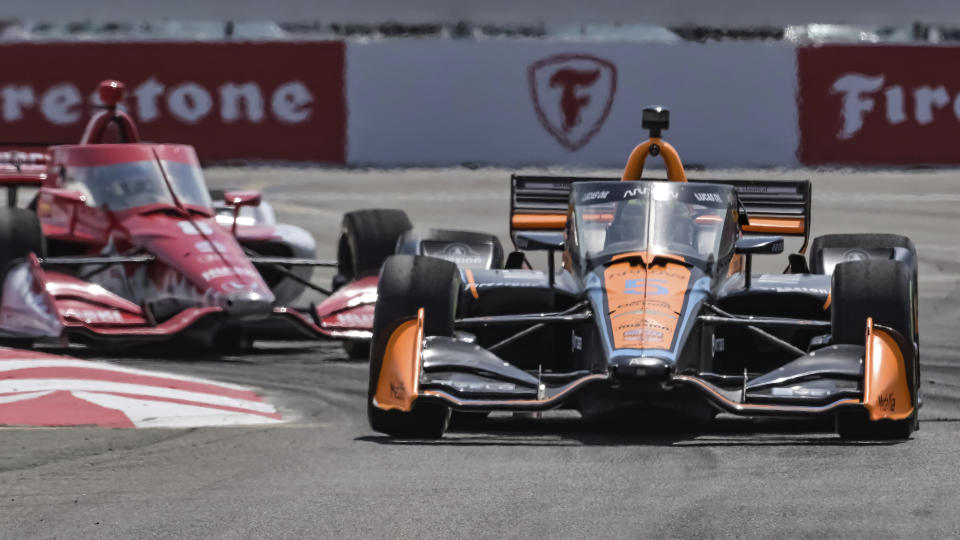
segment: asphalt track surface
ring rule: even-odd
[[[185,354],[173,359],[111,356],[102,352],[70,351],[84,356],[259,387],[292,421],[279,426],[187,429],[0,429],[0,537],[213,537],[397,537],[401,538],[502,537],[955,537],[960,535],[960,472],[957,447],[960,442],[960,365],[958,361],[960,304],[960,172],[710,171],[703,176],[810,178],[814,180],[814,232],[901,232],[912,236],[920,252],[923,407],[921,430],[910,441],[891,444],[842,444],[825,424],[721,419],[705,432],[687,432],[680,426],[625,421],[605,426],[584,425],[575,415],[547,415],[541,419],[498,416],[475,428],[452,431],[442,441],[392,441],[369,430],[364,413],[366,363],[347,360],[337,344],[259,344],[249,355],[224,357]],[[212,187],[261,188],[282,219],[311,229],[322,252],[332,254],[342,212],[360,207],[393,206],[406,209],[417,225],[489,230],[507,240],[508,171],[489,169],[358,171],[299,168],[226,168],[207,171]]]

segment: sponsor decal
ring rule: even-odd
[[[194,248],[201,253],[207,253],[224,252],[228,250],[222,243],[215,241],[201,241],[194,244]]]
[[[641,265],[631,265],[628,261],[610,265],[604,272],[604,285],[607,296],[608,316],[613,334],[613,344],[615,348],[645,348],[670,350],[679,321],[688,288],[690,272],[685,266],[673,262],[648,268]]]
[[[485,258],[474,253],[470,246],[460,243],[454,243],[446,246],[439,255],[440,258],[462,266],[473,266],[482,265],[486,262]]]
[[[364,328],[371,328],[373,324],[373,314],[369,313],[365,314],[361,313],[338,313],[335,318],[336,324],[337,326]]]
[[[517,386],[512,383],[471,382],[461,381],[443,381],[443,383],[450,385],[460,391],[472,391],[476,392],[481,391],[493,392],[500,391],[508,391],[515,390]]]
[[[204,235],[212,235],[213,231],[209,224],[203,221],[185,221],[176,222],[184,235],[197,235],[202,233]]]
[[[695,192],[693,197],[699,202],[710,202],[722,204],[723,202],[719,194],[715,193]]]
[[[528,84],[536,114],[541,124],[563,147],[572,152],[584,147],[602,127],[610,112],[616,92],[617,80],[617,68],[612,62],[598,57],[584,54],[558,54],[538,61],[528,66]]]
[[[843,252],[843,261],[856,261],[865,260],[869,259],[869,254],[861,249],[851,249]]]
[[[8,60],[7,69],[18,76],[0,81],[0,144],[33,141],[48,143],[75,143],[84,125],[100,105],[95,87],[103,79],[116,78],[125,83],[127,92],[122,108],[130,114],[148,140],[173,140],[195,145],[204,160],[252,158],[344,162],[346,112],[344,90],[344,44],[340,42],[260,43],[116,43],[73,43],[11,44],[0,46],[0,56]]]
[[[881,411],[895,412],[896,400],[893,392],[885,394],[881,394],[878,398],[878,406]]]
[[[106,309],[77,309],[69,308],[63,311],[64,316],[78,319],[88,323],[123,323],[123,316],[117,311]]]
[[[719,352],[723,352],[725,348],[725,338],[718,338],[715,334],[711,334],[711,356],[715,356]]]
[[[256,270],[245,268],[216,267],[204,271],[201,276],[204,281],[209,281],[220,278],[234,276],[257,277],[261,276]]]
[[[581,351],[583,343],[583,338],[577,335],[575,331],[570,334],[572,335],[571,342],[571,352]]]
[[[406,395],[406,391],[405,386],[403,382],[399,380],[395,381],[390,381],[390,388],[391,394],[394,399],[400,400],[404,399]]]
[[[639,342],[652,341],[663,341],[665,336],[663,331],[646,328],[641,329],[629,330],[622,332],[623,340],[628,341],[635,341]]]
[[[643,186],[638,187],[623,191],[623,199],[639,197],[643,195],[647,195],[650,191],[649,187]]]
[[[625,282],[625,287],[624,292],[627,294],[664,295],[670,293],[666,285],[668,281],[661,279],[630,279]]]
[[[890,46],[836,46],[801,47],[797,52],[798,86],[798,111],[801,141],[798,156],[804,164],[855,164],[878,165],[959,164],[960,158],[953,143],[960,130],[960,73],[944,67],[960,63],[960,47]]]
[[[221,288],[223,291],[228,293],[233,292],[252,292],[264,294],[267,294],[266,289],[259,283],[255,281],[251,282],[242,282],[233,280],[223,284]]]
[[[611,191],[605,190],[600,191],[595,191],[585,194],[583,198],[583,202],[594,200],[605,200]]]
[[[201,264],[214,262],[217,263],[222,262],[223,258],[220,254],[214,253],[208,253],[196,256],[196,261]]]

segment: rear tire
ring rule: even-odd
[[[387,343],[394,330],[402,323],[417,315],[419,308],[424,308],[424,336],[452,336],[461,282],[458,269],[455,264],[437,258],[405,255],[396,255],[388,258],[381,269],[378,287],[378,299],[375,310],[371,348],[367,403],[368,420],[372,429],[395,437],[416,438],[440,438],[448,426],[451,414],[450,408],[440,403],[414,401],[411,412],[385,411],[372,404]]]
[[[46,244],[38,217],[34,212],[20,208],[0,207],[0,273],[4,278],[6,273],[13,262],[26,257],[31,253],[35,253],[39,257],[46,257]]]
[[[874,323],[895,329],[912,347],[915,333],[913,282],[910,269],[900,261],[875,259],[842,263],[836,266],[833,274],[831,318],[834,344],[864,345],[867,318],[871,317]],[[838,413],[836,419],[837,432],[842,438],[884,440],[907,439],[918,426],[916,398],[919,387],[919,366],[914,351],[909,351],[913,366],[907,366],[908,383],[915,397],[914,414],[903,420],[870,421],[865,410],[858,408]]]
[[[385,259],[395,253],[398,239],[402,233],[412,228],[412,224],[404,211],[392,209],[366,209],[346,213],[343,217],[337,255],[338,275],[334,279],[334,288],[358,278],[378,272]]]
[[[824,249],[839,248],[866,250],[888,248],[905,248],[915,252],[915,248],[911,240],[905,236],[893,234],[869,233],[858,233],[854,234],[835,234],[823,235],[815,238],[811,245],[809,266],[812,274],[825,274],[825,267],[822,254]],[[916,273],[916,265],[914,264],[912,270]]]

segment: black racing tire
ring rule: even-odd
[[[343,216],[337,254],[338,276],[333,283],[345,283],[357,278],[377,273],[386,259],[395,253],[398,239],[402,233],[412,228],[412,223],[404,211],[393,209],[367,209],[348,212]]]
[[[385,411],[373,405],[373,401],[387,343],[391,335],[398,326],[416,315],[419,308],[424,308],[424,336],[452,336],[461,282],[458,269],[455,264],[436,258],[406,255],[394,255],[386,260],[380,274],[378,288],[378,299],[375,310],[371,348],[367,401],[368,420],[372,429],[394,437],[413,438],[441,438],[449,423],[451,412],[449,407],[440,403],[415,401],[411,412]]]
[[[344,340],[342,345],[349,358],[354,360],[369,359],[370,351],[370,342],[366,340]]]
[[[867,318],[872,317],[874,324],[892,328],[902,336],[904,347],[913,347],[915,300],[913,296],[914,287],[910,269],[902,261],[869,259],[838,264],[833,272],[831,318],[833,343],[864,345]],[[915,404],[913,415],[903,420],[869,421],[865,409],[857,408],[839,412],[836,417],[837,432],[842,438],[880,440],[908,439],[917,426],[917,408]],[[908,368],[908,381],[915,397],[919,389],[919,368],[915,353],[912,349],[907,356],[912,363]]]
[[[46,243],[38,217],[35,213],[29,210],[20,208],[0,207],[0,285],[5,278],[13,263],[26,257],[31,253],[35,253],[39,257],[46,257]]]
[[[811,245],[809,265],[811,273],[818,274],[824,274],[825,270],[821,254],[824,249],[833,248],[866,249],[894,248],[898,247],[909,249],[915,253],[914,244],[908,237],[894,234],[874,233],[853,233],[851,234],[831,234],[815,237]],[[916,271],[915,264],[912,270]]]
[[[910,417],[903,420],[885,420],[871,421],[866,410],[860,407],[838,412],[836,416],[836,433],[844,440],[876,441],[907,440],[918,427],[918,421],[916,409]]]
[[[831,307],[832,339],[834,344],[864,344],[866,317],[872,317],[875,324],[891,327],[909,340],[914,336],[914,305],[912,277],[907,266],[898,261],[874,259],[848,262],[837,265],[832,276]]]
[[[6,279],[7,274],[16,262],[21,260],[33,253],[40,257],[46,257],[46,240],[42,233],[42,229],[37,215],[32,211],[27,209],[6,207],[0,207],[0,295],[2,295],[3,285]],[[34,341],[28,338],[2,339],[3,345],[10,347],[27,349],[32,347]]]

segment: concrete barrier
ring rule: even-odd
[[[388,166],[456,164],[466,162],[505,166],[555,164],[592,167],[621,166],[632,147],[647,136],[640,127],[641,107],[652,103],[667,105],[673,111],[672,126],[665,136],[679,148],[686,162],[714,166],[781,166],[794,164],[797,144],[794,48],[760,43],[661,44],[518,41],[465,42],[433,40],[412,40],[347,44],[348,164]]]

